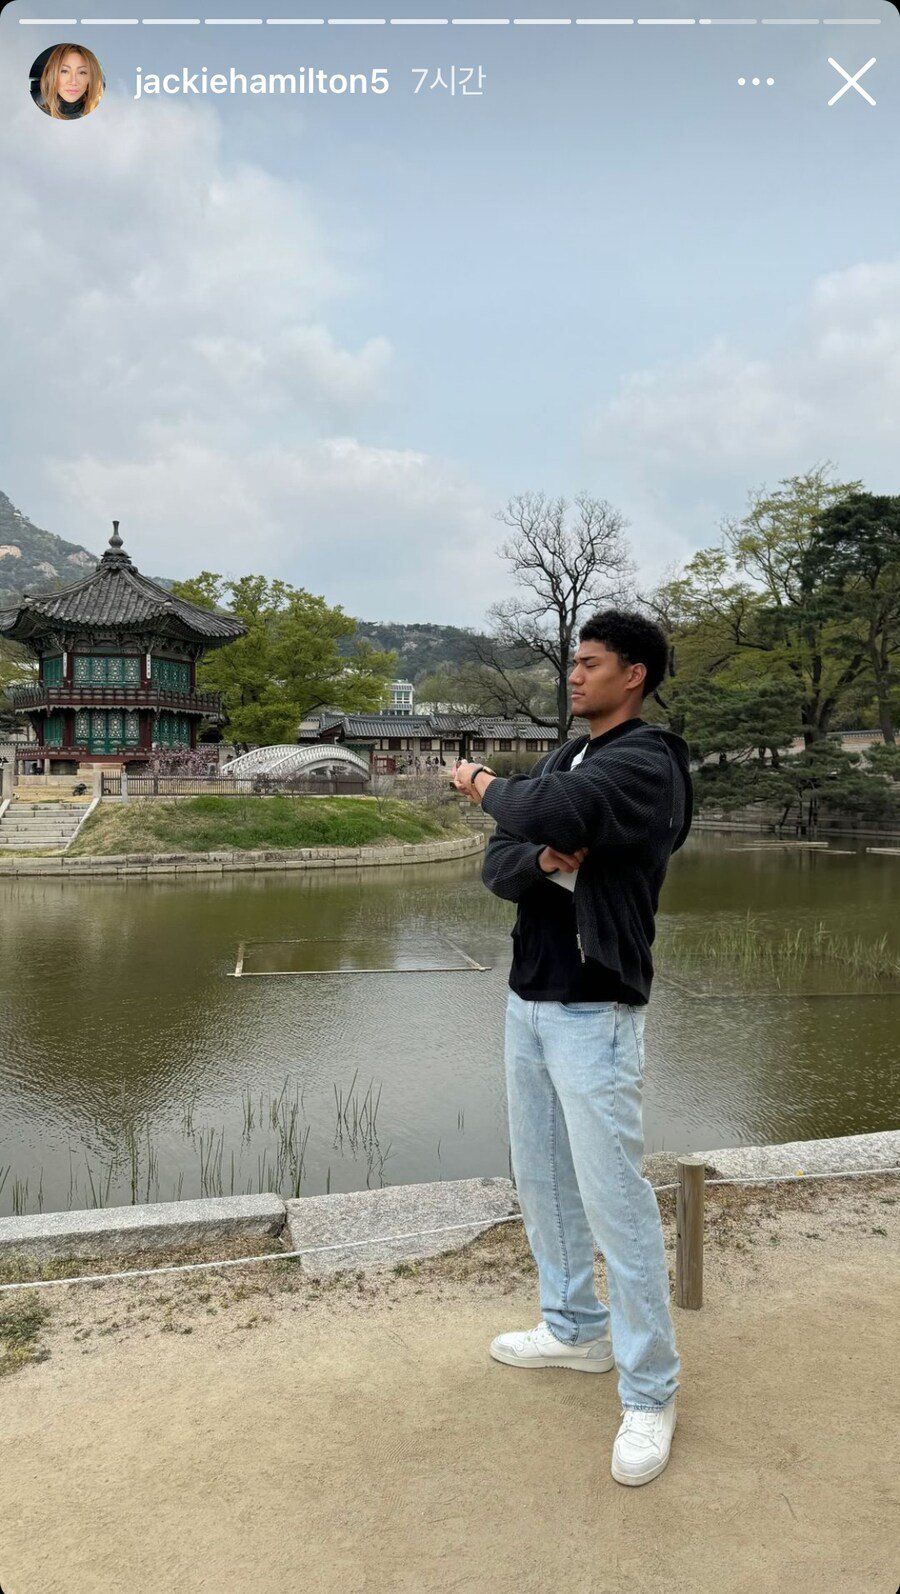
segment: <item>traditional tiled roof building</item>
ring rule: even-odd
[[[555,726],[536,724],[530,720],[466,713],[396,715],[389,713],[345,714],[325,709],[302,723],[297,739],[301,741],[346,743],[370,754],[374,768],[401,770],[435,757],[445,764],[458,758],[488,758],[495,753],[515,753],[535,760],[559,742]],[[585,721],[574,720],[571,734],[577,735],[588,729]]]
[[[44,759],[51,772],[71,773],[81,761],[140,766],[157,750],[194,747],[201,721],[219,723],[223,718],[219,694],[196,691],[196,665],[206,651],[229,643],[246,633],[243,624],[234,617],[184,601],[135,569],[114,523],[113,537],[92,574],[60,591],[36,595],[24,594],[17,608],[0,614],[0,635],[24,644],[39,660],[39,682],[11,689],[12,706],[28,714],[37,741],[22,745],[19,757]]]

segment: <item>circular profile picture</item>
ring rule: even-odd
[[[55,119],[78,119],[92,112],[99,104],[105,88],[105,82],[100,64],[93,52],[81,45],[61,43],[42,52],[33,63],[30,74],[30,89],[33,100],[44,113]]]

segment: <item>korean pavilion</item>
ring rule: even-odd
[[[205,652],[232,642],[246,632],[241,621],[180,599],[134,568],[113,521],[113,535],[94,572],[73,585],[45,595],[24,593],[17,609],[0,614],[0,635],[24,644],[39,660],[39,682],[10,689],[13,707],[26,712],[37,739],[21,745],[19,758],[44,760],[44,769],[61,774],[75,772],[81,762],[140,768],[157,751],[195,747],[200,722],[222,723],[220,694],[196,691],[196,667]]]

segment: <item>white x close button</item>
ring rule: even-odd
[[[860,85],[859,80],[876,62],[876,57],[872,58],[861,67],[856,73],[851,75],[833,58],[829,57],[828,62],[846,81],[827,103],[831,107],[845,94],[852,88],[873,106],[877,105],[875,99]]]

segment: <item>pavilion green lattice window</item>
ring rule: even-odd
[[[187,716],[164,712],[157,716],[154,727],[154,743],[165,748],[191,747],[190,721]]]
[[[187,693],[190,689],[190,664],[186,662],[153,656],[151,660],[151,681],[162,690]]]
[[[131,687],[140,685],[140,662],[137,656],[99,655],[75,655],[73,662],[73,680],[76,685],[105,685]]]
[[[62,664],[62,654],[43,657],[42,663],[42,678],[44,683],[51,686],[62,684],[63,677]]]
[[[140,743],[140,722],[138,713],[115,709],[111,710],[79,710],[75,716],[74,734],[75,746],[86,747],[93,753],[110,753],[138,747]]]
[[[61,713],[57,713],[48,716],[45,725],[44,739],[46,746],[61,747],[63,739],[63,717]]]

